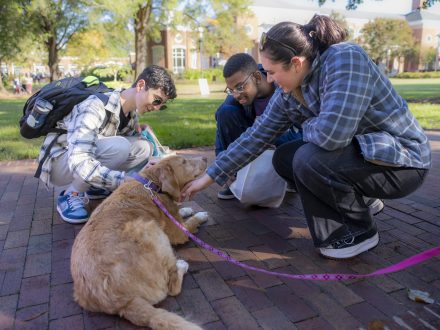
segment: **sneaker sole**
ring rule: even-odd
[[[89,218],[85,219],[73,219],[67,218],[64,216],[63,216],[62,212],[57,205],[57,210],[61,218],[66,222],[72,224],[81,224],[87,222]]]
[[[85,194],[89,200],[97,200],[104,199],[110,196],[111,195],[90,195],[87,193]]]
[[[379,236],[377,232],[375,235],[361,243],[356,246],[340,249],[328,249],[320,248],[319,251],[322,256],[326,258],[337,260],[346,259],[350,259],[377,246],[379,241]]]
[[[218,199],[227,200],[235,199],[236,197],[233,195],[218,195],[220,194],[217,195]]]

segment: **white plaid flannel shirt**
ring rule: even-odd
[[[136,111],[131,112],[131,118],[127,125],[120,131],[117,130],[120,122],[119,117],[121,109],[120,96],[121,88],[105,94],[109,96],[109,102],[104,106],[103,102],[97,97],[93,95],[74,107],[72,111],[60,121],[56,126],[67,130],[67,134],[62,134],[57,141],[52,147],[48,157],[43,164],[40,179],[49,187],[51,186],[50,179],[52,160],[67,152],[69,155],[68,165],[70,170],[80,177],[86,182],[94,186],[113,190],[117,188],[123,180],[125,175],[124,171],[111,170],[103,165],[95,158],[96,142],[99,136],[107,137],[119,135],[129,136],[136,135],[135,125],[138,121]],[[38,162],[42,159],[46,149],[57,134],[51,132],[45,139],[41,148]],[[105,112],[110,112],[109,119]]]

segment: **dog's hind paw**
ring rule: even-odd
[[[176,265],[179,270],[182,269],[184,272],[185,273],[188,271],[189,265],[185,260],[181,259],[179,259],[178,261],[177,259]]]
[[[179,208],[179,213],[182,218],[186,218],[194,214],[194,212],[192,208],[190,207]]]
[[[193,216],[198,220],[199,220],[200,223],[203,223],[207,221],[209,217],[208,214],[208,212],[198,212]]]

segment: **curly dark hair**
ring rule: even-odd
[[[165,68],[155,65],[150,65],[142,71],[142,73],[138,76],[136,80],[131,87],[136,87],[137,82],[140,80],[144,80],[146,84],[146,89],[151,88],[157,89],[158,88],[164,92],[168,99],[173,99],[177,97],[176,88],[174,82],[172,78]]]
[[[258,70],[258,67],[256,62],[252,56],[246,53],[238,53],[230,57],[226,63],[223,70],[223,74],[224,78],[228,78],[233,75],[237,72],[242,72],[246,74],[250,74]]]

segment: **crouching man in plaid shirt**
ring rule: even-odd
[[[138,114],[142,114],[160,109],[167,101],[176,97],[176,90],[173,80],[164,68],[154,65],[145,69],[138,77],[133,85],[127,89],[117,89],[107,94],[109,99],[106,105],[94,94],[74,107],[72,111],[58,123],[58,127],[66,129],[67,133],[60,136],[51,149],[49,157],[44,161],[40,178],[47,186],[62,186],[69,185],[67,189],[61,192],[57,201],[57,210],[64,221],[71,223],[83,223],[87,221],[89,216],[85,206],[89,199],[105,198],[125,180],[127,171],[143,168],[153,151],[152,145],[148,141],[140,139],[138,132]],[[47,135],[40,152],[39,161],[44,156],[46,149],[57,135],[52,133]]]

